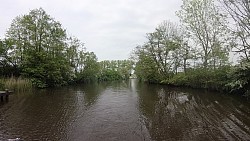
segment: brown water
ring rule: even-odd
[[[232,96],[198,90],[194,90],[179,88],[170,88],[165,86],[141,84],[135,80],[131,80],[127,82],[116,82],[110,83],[88,84],[54,89],[40,90],[21,94],[21,93],[10,96],[9,102],[0,102],[0,140],[5,140],[18,137],[26,141],[33,140],[66,141],[116,141],[129,140],[133,141],[148,140],[165,140],[169,141],[174,140],[250,140],[250,106],[249,102]]]

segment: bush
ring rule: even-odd
[[[171,78],[170,79],[161,81],[162,84],[167,84],[177,86],[187,86],[188,84],[188,79],[187,75],[184,74],[186,73],[181,73],[183,72],[179,73],[175,75]]]
[[[250,62],[243,62],[241,66],[237,66],[233,69],[232,70],[229,74],[230,81],[227,84],[227,85],[231,91],[231,93],[242,94],[246,96],[249,96],[250,94]]]
[[[101,81],[109,81],[118,80],[122,80],[123,78],[122,73],[121,75],[118,71],[112,70],[106,70],[104,71],[99,75],[98,80]]]
[[[186,74],[182,72],[179,73],[175,75],[169,79],[163,81],[160,83],[167,84],[177,86],[185,86],[195,88],[203,88],[212,90],[223,91],[228,90],[228,87],[225,85],[229,82],[228,77],[228,73],[231,68],[229,66],[225,66],[214,70],[205,69],[201,68],[189,70]]]

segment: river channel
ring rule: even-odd
[[[0,141],[15,138],[20,138],[26,141],[37,140],[42,141],[46,140],[51,141],[137,141],[152,140],[159,141],[164,140],[168,141],[175,140],[250,140],[250,102],[239,97],[218,93],[201,90],[178,88],[173,88],[162,85],[156,85],[139,83],[134,79],[128,81],[88,84],[58,88],[37,90],[23,93],[16,93],[10,96],[9,101],[0,102]]]

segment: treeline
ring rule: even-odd
[[[129,60],[112,60],[110,61],[102,61],[98,64],[100,64],[100,71],[98,79],[100,81],[106,81],[119,80],[123,80],[128,79],[131,75],[133,68],[133,62]]]
[[[215,1],[220,4],[217,6],[213,0],[183,0],[181,10],[177,11],[177,15],[180,19],[182,25],[178,25],[170,21],[164,21],[151,33],[146,34],[147,42],[142,45],[136,47],[133,51],[131,57],[136,62],[135,73],[140,80],[155,83],[160,83],[178,86],[186,86],[196,88],[203,88],[221,91],[226,91],[239,94],[250,95],[250,40],[250,11],[250,1],[240,0],[225,0]],[[236,53],[240,56],[238,64],[236,65],[229,61],[229,53]]]
[[[28,14],[19,16],[14,19],[10,27],[7,31],[4,39],[0,39],[0,73],[1,77],[5,77],[27,78],[32,82],[33,86],[42,88],[46,87],[59,86],[77,82],[84,82],[96,80],[115,80],[128,78],[131,61],[108,61],[98,62],[97,56],[92,52],[86,51],[86,49],[81,41],[75,37],[68,36],[66,31],[62,26],[60,22],[57,21],[49,15],[41,8],[30,11]]]
[[[76,80],[75,82],[81,82],[100,81],[105,81],[124,80],[129,79],[130,75],[131,75],[131,71],[133,68],[133,62],[129,60],[107,60],[98,62],[89,60],[88,62],[85,62],[85,68],[81,69],[79,73],[77,73]]]

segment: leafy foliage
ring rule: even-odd
[[[189,50],[186,44],[184,44],[184,39],[181,29],[172,22],[165,21],[157,27],[154,32],[146,34],[148,41],[143,45],[136,48],[133,54],[138,59],[134,60],[137,62],[135,72],[139,78],[145,81],[154,82],[158,82],[162,80],[170,77],[173,73],[177,72],[178,68],[182,67],[186,68],[187,64],[186,62],[188,58],[189,54],[188,50]],[[182,59],[184,60],[185,57],[185,61],[180,60]]]
[[[171,78],[167,80],[162,81],[161,83],[168,84],[176,86],[185,86],[195,88],[203,88],[212,90],[223,91],[227,91],[228,89],[227,84],[229,81],[228,74],[230,71],[231,67],[229,66],[225,66],[215,70],[211,69],[210,70],[208,69],[201,68],[193,69],[189,70],[186,74],[184,73],[179,73]]]
[[[86,52],[82,42],[74,37],[69,37],[66,35],[66,31],[61,24],[49,15],[41,8],[32,10],[26,15],[19,16],[13,20],[10,28],[8,29],[5,40],[1,40],[0,44],[1,62],[3,67],[1,68],[2,76],[7,69],[8,75],[20,76],[21,75],[31,80],[34,86],[41,88],[47,87],[60,86],[71,82],[76,79],[76,75],[87,80],[86,76],[93,78],[92,77],[98,72],[97,63],[97,58],[93,52]]]
[[[161,75],[158,73],[157,66],[157,65],[151,57],[143,54],[140,54],[139,59],[140,59],[137,63],[136,62],[135,73],[140,80],[151,82],[155,83],[159,81],[159,78],[157,78]]]
[[[47,14],[44,10],[40,8],[40,9],[31,10],[28,15],[21,16],[14,19],[12,24],[7,33],[8,40],[10,40],[13,44],[8,48],[11,53],[10,57],[13,63],[21,69],[22,75],[26,77],[31,78],[33,83],[38,87],[56,86],[65,84],[70,77],[69,75],[71,72],[70,67],[66,60],[65,55],[65,49],[66,31],[62,28],[60,23],[56,21]]]
[[[0,41],[0,62],[2,66],[0,70],[2,76],[22,76],[30,79],[34,86],[41,88],[65,85],[74,82],[87,82],[99,80],[103,81],[110,80],[115,80],[128,79],[133,65],[131,61],[126,60],[108,61],[98,62],[97,56],[92,52],[88,52],[81,41],[75,37],[69,37],[66,35],[66,31],[58,21],[51,17],[41,8],[32,10],[26,15],[19,16],[14,19],[6,35],[6,39]]]
[[[231,79],[230,83],[227,84],[228,87],[230,87],[231,92],[236,93],[245,94],[243,95],[249,96],[250,94],[250,62],[242,62],[242,65],[235,67],[229,74],[230,79]]]
[[[124,80],[129,78],[130,76],[133,65],[133,62],[129,60],[117,60],[107,61],[108,60],[99,62],[100,70],[98,78],[99,81],[105,81],[120,80]]]
[[[207,68],[210,65],[214,67],[221,66],[222,63],[226,63],[228,59],[228,54],[229,50],[228,46],[229,32],[226,24],[226,16],[219,11],[219,7],[216,6],[213,0],[183,0],[183,4],[180,9],[177,13],[183,25],[188,32],[190,37],[194,42],[197,46],[196,52],[199,52],[199,57],[202,61],[203,67]]]
[[[233,42],[232,44],[234,47],[234,51],[240,53],[241,57],[245,60],[250,61],[250,45],[249,41],[250,37],[250,27],[249,29],[250,21],[250,1],[248,0],[220,0],[224,6],[227,12],[231,17],[234,21],[233,26],[234,24],[234,28],[231,29],[233,38]]]
[[[96,55],[92,52],[87,52],[81,55],[81,60],[82,60],[84,65],[82,69],[81,69],[79,73],[77,73],[77,81],[80,82],[88,82],[97,80],[98,75],[99,71],[99,64],[98,64]]]
[[[239,67],[230,65],[228,58],[232,43],[229,39],[233,34],[228,30],[226,17],[215,4],[213,0],[183,0],[183,4],[180,11],[176,14],[180,17],[182,24],[182,28],[170,22],[164,22],[157,27],[154,32],[147,34],[147,41],[145,44],[136,47],[131,56],[136,64],[135,71],[138,78],[144,81],[179,86],[183,86],[195,88],[202,88],[212,90],[233,92],[247,95],[249,92],[249,64],[245,63]],[[239,3],[234,3],[230,0],[231,4],[226,6],[236,5]],[[240,61],[248,60],[246,58]]]

